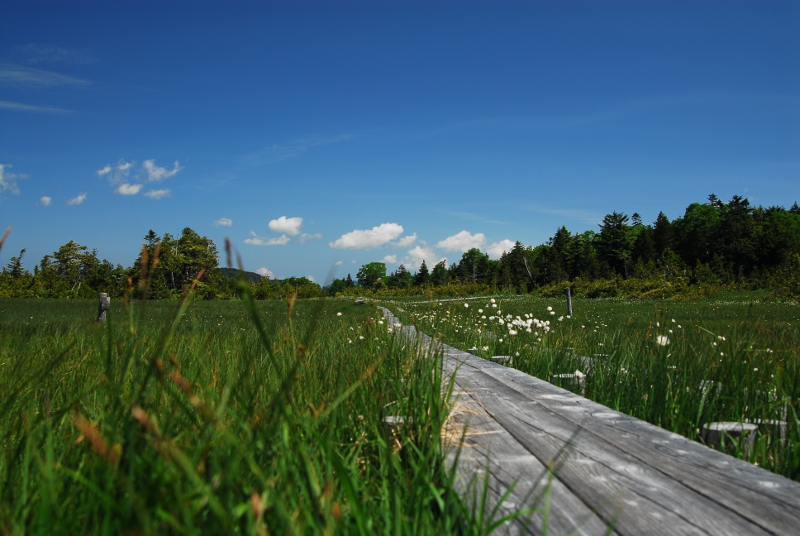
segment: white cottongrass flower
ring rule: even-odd
[[[340,316],[338,317],[342,316],[342,313],[341,312],[337,312],[337,316]]]
[[[551,312],[553,310],[552,306],[548,306],[547,309],[547,311]]]
[[[511,329],[508,330],[509,335],[513,336],[517,335],[518,332],[515,330]]]
[[[478,313],[482,313],[484,312],[482,308],[481,310],[479,307],[478,312]]]
[[[492,299],[491,297],[490,301],[493,305],[495,303],[495,299],[493,297]]]
[[[497,308],[497,304],[494,304],[493,302],[492,306],[493,308]]]
[[[554,315],[557,313],[554,311],[550,310],[550,315]]]
[[[469,304],[468,303],[464,303],[464,308],[469,308]]]
[[[661,346],[665,346],[671,343],[668,337],[664,335],[658,335],[656,338],[656,343]]]

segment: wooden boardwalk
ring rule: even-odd
[[[492,508],[508,490],[512,490],[499,507],[502,514],[531,506],[538,498],[537,511],[501,526],[500,533],[541,534],[547,509],[549,534],[620,534],[624,535],[723,534],[800,534],[800,484],[591,401],[539,379],[439,343],[444,355],[444,372],[455,380],[454,405],[446,436],[458,438],[466,425],[465,441],[458,454],[461,491],[471,497],[477,481],[478,500],[484,481],[489,485],[488,507]],[[405,334],[428,346],[434,341],[410,327],[402,327]],[[544,501],[544,490],[549,484],[549,508]],[[452,464],[457,454],[454,448],[447,457]],[[383,310],[392,322],[397,322],[388,310]]]

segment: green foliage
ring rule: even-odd
[[[431,274],[430,281],[434,286],[439,287],[447,284],[449,279],[449,274],[446,265],[446,261],[442,261],[436,264]]]
[[[257,304],[249,296],[248,284],[241,284],[242,302],[180,304],[113,301],[106,325],[93,324],[95,301],[56,301],[0,300],[0,383],[3,387],[0,462],[0,526],[5,534],[314,534],[321,533],[484,534],[492,520],[480,520],[454,490],[454,472],[445,469],[440,431],[447,417],[447,390],[442,391],[441,362],[434,356],[413,351],[388,331],[374,308],[350,306],[345,300]],[[395,436],[387,436],[383,420],[387,413],[408,417]]]
[[[386,264],[382,262],[374,262],[363,265],[358,271],[357,276],[358,285],[365,289],[370,289],[372,288],[386,277]]]

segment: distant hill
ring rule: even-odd
[[[230,279],[237,278],[239,274],[239,270],[230,268],[219,268],[221,272],[226,278]],[[251,283],[255,283],[261,280],[262,276],[259,274],[254,272],[244,271],[244,275],[246,280]]]

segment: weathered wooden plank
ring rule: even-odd
[[[479,499],[485,476],[490,493],[487,502],[490,511],[508,490],[513,489],[504,502],[499,518],[510,511],[529,508],[535,505],[540,511],[514,520],[506,525],[500,533],[509,532],[538,534],[542,532],[544,518],[542,510],[544,503],[535,499],[541,498],[548,484],[548,472],[546,466],[521,445],[503,428],[483,410],[470,394],[459,390],[455,395],[457,403],[449,426],[451,438],[459,437],[464,424],[468,424],[465,440],[459,452],[458,473],[463,476],[459,488],[474,503]],[[554,534],[600,535],[609,533],[607,526],[581,501],[556,478],[549,482],[549,529]],[[452,449],[448,455],[448,463],[454,463],[456,453]],[[473,489],[468,489],[468,479],[474,481]]]
[[[589,431],[616,445],[622,450],[668,474],[679,481],[752,519],[762,519],[767,511],[770,517],[786,518],[788,534],[798,533],[795,527],[800,523],[800,484],[745,462],[712,450],[688,439],[560,389],[546,382],[511,369],[499,370],[489,367],[481,367],[482,371],[502,381],[525,385],[530,399],[584,427]],[[782,534],[779,526],[770,529]]]
[[[718,531],[730,534],[768,534],[757,526],[646,464],[627,454],[608,442],[586,433],[581,427],[530,400],[520,393],[479,371],[470,371],[465,374],[472,387],[472,396],[478,398],[490,415],[520,443],[544,463],[558,456],[566,447],[569,451],[568,461],[557,468],[556,477],[601,517],[606,523],[614,525],[619,534],[692,534]]]

